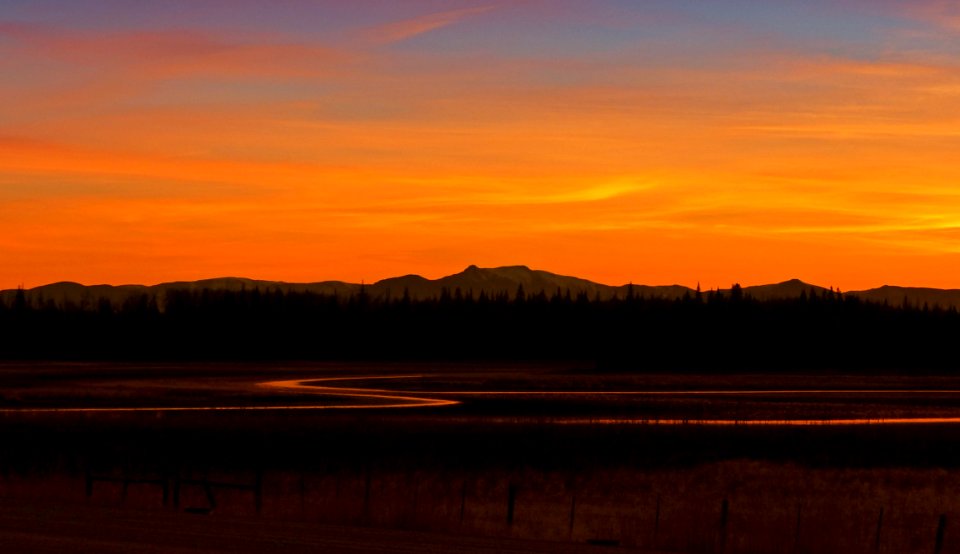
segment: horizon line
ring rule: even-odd
[[[349,286],[374,286],[388,280],[410,277],[419,277],[431,282],[462,274],[472,269],[487,270],[497,270],[521,268],[531,272],[543,272],[560,277],[579,279],[601,287],[622,288],[630,286],[651,287],[655,288],[680,287],[695,291],[698,287],[702,292],[731,290],[736,284],[744,288],[751,288],[787,284],[795,281],[811,287],[839,292],[863,292],[889,287],[893,288],[924,289],[944,291],[960,290],[960,288],[946,288],[918,285],[903,285],[886,283],[872,287],[848,289],[844,291],[839,287],[831,285],[824,286],[795,277],[772,282],[761,282],[757,284],[744,284],[738,280],[726,286],[716,286],[703,287],[701,281],[692,286],[678,283],[662,284],[649,284],[632,281],[620,284],[610,284],[575,275],[558,273],[548,270],[533,268],[524,264],[516,264],[480,267],[472,263],[460,271],[430,278],[418,273],[407,273],[370,281],[362,279],[358,282],[341,279],[305,280],[266,279],[235,275],[223,275],[190,279],[176,279],[153,282],[148,284],[129,282],[117,284],[98,282],[90,284],[68,279],[62,279],[31,286],[20,285],[0,287],[0,291],[14,291],[20,289],[27,291],[62,284],[73,284],[88,288],[93,287],[142,287],[149,288],[180,283],[193,284],[209,281],[228,280],[253,281],[259,283],[294,285],[312,285],[332,283],[338,283]]]

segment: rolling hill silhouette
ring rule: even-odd
[[[525,294],[532,295],[543,293],[549,296],[559,292],[564,295],[568,290],[573,297],[584,293],[590,298],[599,297],[605,299],[618,295],[622,297],[627,294],[630,285],[616,286],[601,284],[580,278],[556,274],[540,270],[534,270],[522,265],[491,268],[480,268],[472,264],[462,272],[434,280],[430,280],[417,275],[410,275],[382,280],[370,286],[367,291],[374,297],[402,295],[406,289],[412,299],[437,297],[445,290],[453,294],[458,289],[464,294],[479,295],[482,291],[488,295],[506,294],[513,298],[522,285]],[[634,286],[634,294],[650,297],[679,298],[692,290],[678,285],[666,286]]]
[[[439,297],[445,292],[478,295],[482,293],[492,296],[504,294],[513,298],[521,288],[526,295],[566,293],[604,299],[632,294],[649,298],[675,299],[695,294],[695,290],[679,285],[655,286],[630,284],[615,286],[598,283],[581,278],[532,269],[522,265],[484,268],[471,265],[462,272],[436,279],[428,279],[418,275],[408,275],[384,279],[369,285],[332,281],[308,283],[293,283],[230,277],[166,283],[151,286],[137,285],[84,285],[73,282],[59,282],[25,290],[25,296],[34,304],[49,303],[94,308],[103,298],[116,305],[144,295],[153,295],[161,302],[170,290],[252,290],[347,295],[358,294],[362,290],[372,298],[398,298],[408,295],[413,300]],[[960,290],[884,286],[878,288],[844,293],[864,300],[892,305],[935,306],[960,308]],[[825,294],[829,289],[793,279],[781,283],[744,287],[743,295],[761,300],[796,298],[803,294]],[[0,291],[0,300],[10,303],[17,293],[16,289]]]
[[[744,287],[742,292],[746,295],[759,300],[767,300],[791,298],[796,298],[804,294],[809,294],[814,290],[818,296],[830,291],[829,289],[804,282],[798,279],[792,279],[787,281],[775,284]]]

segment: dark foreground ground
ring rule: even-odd
[[[505,538],[475,537],[448,534],[326,525],[311,523],[231,517],[209,517],[180,513],[161,513],[102,507],[53,505],[48,503],[30,505],[19,501],[0,500],[0,546],[8,553],[59,554],[66,552],[98,554],[208,553],[257,554],[266,552],[347,554],[378,553],[440,554],[454,552],[469,554],[535,554],[539,553],[584,554],[607,552],[608,549],[597,546]]]
[[[960,424],[766,426],[624,424],[628,419],[691,419],[952,417],[960,412],[960,379],[941,375],[597,375],[576,366],[400,366],[54,365],[0,366],[0,408],[226,406],[346,402],[340,397],[266,390],[256,384],[265,380],[343,376],[426,375],[390,384],[391,390],[422,394],[455,390],[531,392],[527,394],[462,396],[459,406],[407,409],[157,412],[2,412],[0,416],[0,536],[8,551],[131,551],[125,541],[146,552],[209,551],[267,552],[317,548],[328,552],[388,551],[573,551],[591,544],[648,551],[747,553],[940,553],[960,551]],[[599,393],[609,390],[693,390],[807,390],[804,394],[609,397]],[[558,397],[536,395],[542,390],[577,390],[577,395]],[[351,382],[352,387],[382,387],[382,381]]]

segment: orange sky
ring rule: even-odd
[[[960,288],[960,28],[960,12],[948,2],[721,2],[491,2],[336,3],[291,1],[271,10],[255,3],[206,0],[190,4],[194,12],[105,1],[76,5],[52,1],[9,3],[0,13],[0,289],[66,280],[93,283],[147,283],[231,275],[291,281],[368,281],[411,272],[435,278],[466,267],[520,264],[604,282],[717,286],[766,283],[794,278],[848,290],[891,284]]]

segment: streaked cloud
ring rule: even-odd
[[[955,1],[949,0],[915,0],[896,4],[907,13],[913,16],[946,28],[954,30],[960,30],[960,6]]]
[[[158,4],[163,23],[128,17],[135,7],[121,7],[116,19],[57,16],[37,8],[0,23],[0,187],[0,287],[68,279],[102,282],[154,281],[235,274],[291,280],[372,279],[414,271],[436,276],[467,266],[521,263],[613,282],[748,283],[799,277],[849,289],[888,282],[948,286],[960,261],[954,241],[958,222],[960,87],[948,4],[922,2],[913,11],[891,2],[871,10],[821,3],[804,7],[744,2],[737,19],[713,6],[655,0],[645,4],[557,2],[466,5],[439,12],[433,2],[391,3],[372,11],[350,3],[317,3],[268,21],[214,18],[199,12],[179,16]]]
[[[0,22],[0,34],[13,40],[12,50],[19,55],[74,64],[77,69],[98,67],[113,71],[129,72],[128,77],[144,76],[156,79],[189,76],[220,77],[282,77],[287,78],[329,75],[331,65],[347,59],[347,55],[336,49],[317,43],[293,42],[273,36],[228,37],[215,30],[164,29],[160,30],[94,32],[40,25],[32,25]]]
[[[494,6],[479,6],[433,13],[377,26],[363,31],[360,35],[367,41],[378,44],[385,44],[403,41],[438,29],[452,25],[471,17],[479,15],[494,9]]]

